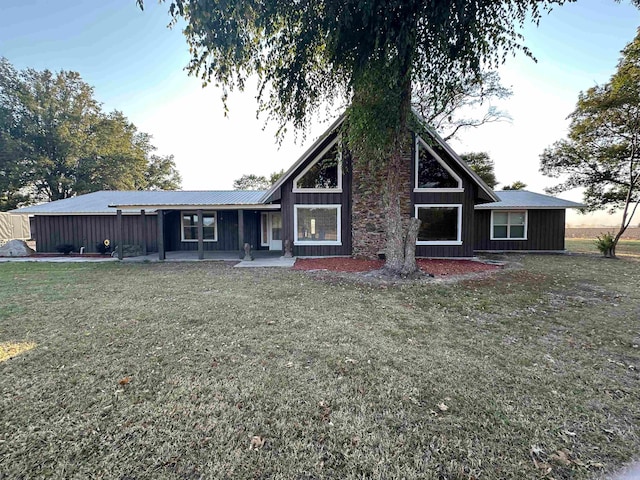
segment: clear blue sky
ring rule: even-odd
[[[144,13],[140,11],[133,0],[0,0],[0,53],[18,68],[77,70],[87,82],[95,87],[95,96],[108,109],[120,109],[142,130],[152,134],[160,153],[173,153],[184,178],[185,189],[229,189],[233,179],[245,173],[265,174],[289,166],[325,125],[316,126],[305,141],[296,143],[291,135],[279,150],[273,138],[274,126],[264,128],[264,119],[255,119],[255,91],[250,88],[244,93],[231,96],[231,116],[224,119],[219,91],[214,87],[201,89],[199,80],[187,76],[184,70],[189,58],[188,49],[180,28],[168,29],[168,5],[147,0]],[[539,28],[529,24],[524,30],[527,45],[538,58],[537,64],[521,55],[509,59],[500,70],[504,83],[514,89],[514,96],[500,106],[511,114],[514,122],[499,124],[463,134],[454,145],[460,152],[488,150],[496,162],[497,178],[504,183],[519,179],[529,184],[532,190],[540,191],[553,182],[538,173],[538,157],[543,148],[564,135],[567,115],[571,112],[579,91],[606,80],[613,72],[621,50],[635,35],[640,22],[640,12],[626,0],[579,0],[556,9],[542,19]]]

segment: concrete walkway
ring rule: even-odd
[[[262,268],[267,267],[290,268],[295,264],[295,258],[286,258],[281,256],[279,252],[254,252],[255,259],[252,261],[240,261],[238,252],[230,252],[222,251],[218,252],[212,251],[205,252],[205,258],[199,261],[197,252],[176,251],[174,252],[167,252],[165,262],[188,262],[215,261],[238,262],[234,267],[239,268]],[[119,261],[116,257],[104,256],[106,257],[86,256],[53,256],[49,257],[39,256],[31,257],[0,257],[0,263],[13,262],[39,262],[62,263],[84,263],[107,262],[115,262]],[[157,252],[149,255],[123,258],[123,262],[133,263],[160,262]]]

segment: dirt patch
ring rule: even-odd
[[[333,257],[329,258],[298,259],[293,268],[294,270],[313,271],[324,271],[350,273],[354,273],[369,272],[381,269],[385,263],[381,260],[372,260],[343,257]],[[438,277],[495,271],[503,267],[501,265],[489,264],[477,261],[467,260],[417,259],[418,267],[424,272]]]

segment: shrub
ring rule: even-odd
[[[595,244],[597,248],[605,257],[610,258],[615,257],[615,237],[611,232],[607,232],[597,237]]]
[[[74,246],[71,244],[60,244],[56,246],[56,251],[65,255],[69,254],[74,250]]]

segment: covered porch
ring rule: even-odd
[[[112,205],[116,209],[116,227],[117,233],[115,243],[117,258],[122,259],[129,255],[127,250],[131,243],[123,218],[123,211],[139,210],[143,225],[151,227],[151,221],[156,232],[157,260],[189,261],[194,260],[222,260],[237,261],[244,255],[245,245],[249,245],[252,255],[256,258],[277,258],[283,255],[282,222],[280,204],[243,205],[163,205]],[[152,257],[146,245],[140,245],[138,257]],[[153,213],[155,218],[148,214]]]

